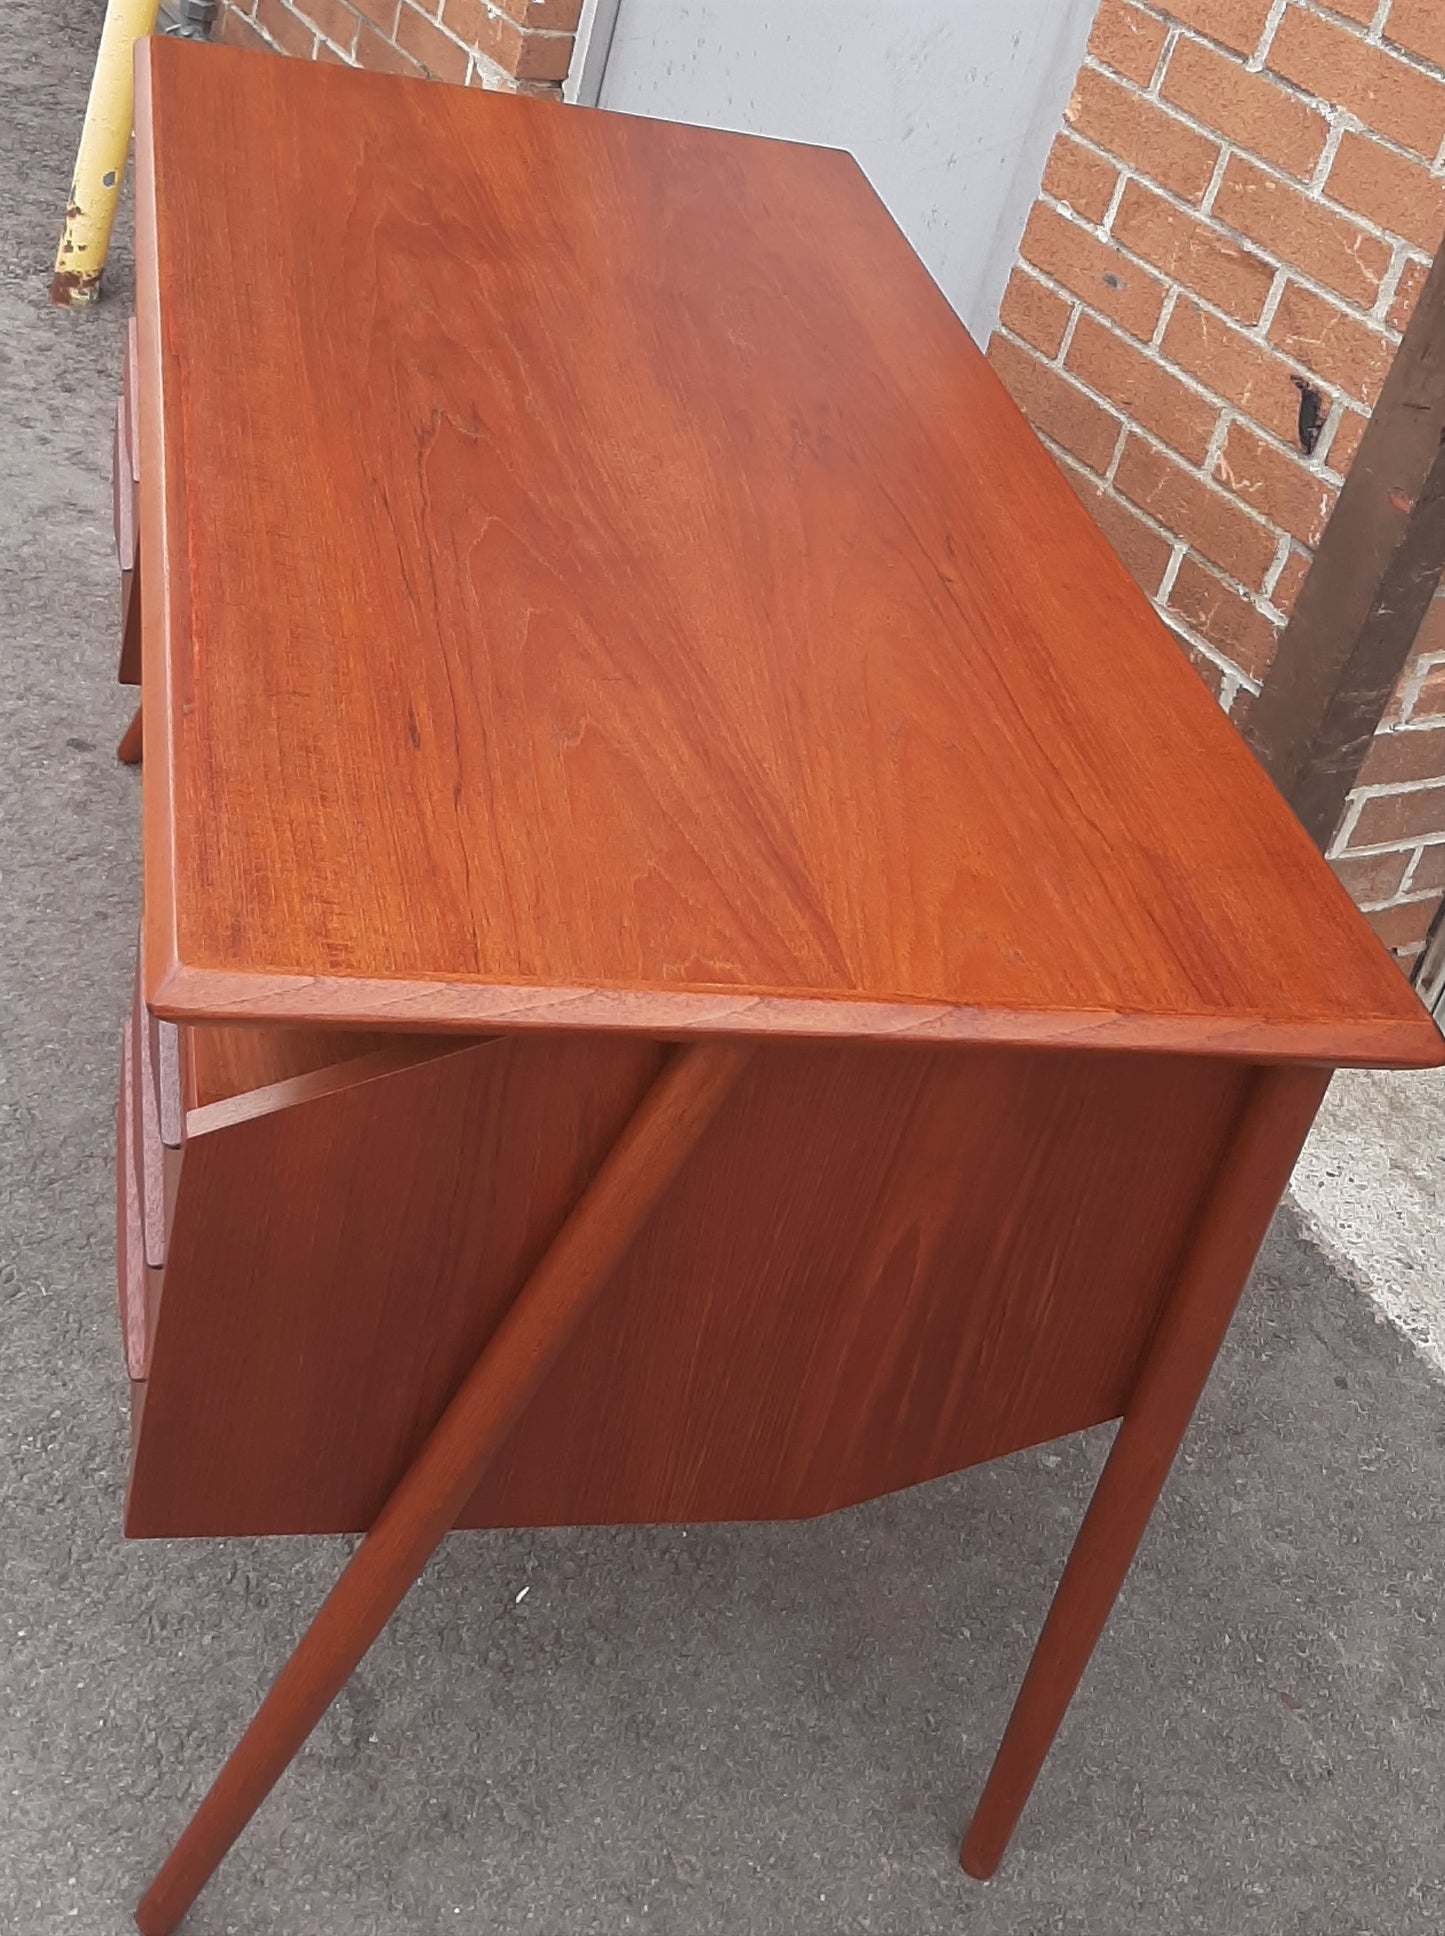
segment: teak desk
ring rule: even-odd
[[[122,1301],[136,1412],[127,1530],[147,1536],[371,1529],[138,1910],[143,1931],[170,1931],[449,1528],[812,1516],[1117,1416],[1123,1419],[964,1848],[972,1874],[993,1871],[1120,1585],[1333,1065],[1439,1063],[1441,1039],[1054,467],[846,155],[160,40],[140,56],[136,451],[144,693],[145,947],[119,1114]]]

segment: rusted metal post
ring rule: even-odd
[[[1246,732],[1259,758],[1318,846],[1327,850],[1445,567],[1445,252],[1442,248],[1424,285],[1255,706]]]
[[[133,49],[135,41],[154,31],[160,0],[108,0],[83,128],[50,291],[51,300],[59,306],[82,305],[98,299],[131,135],[133,107]]]

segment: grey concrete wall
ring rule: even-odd
[[[852,151],[977,341],[986,342],[1089,31],[1097,0],[620,0],[601,81],[600,104],[606,108],[839,146]],[[612,9],[600,4],[594,9],[603,33]]]

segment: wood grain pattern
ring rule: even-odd
[[[161,1012],[186,1018],[850,1035],[872,1032],[1402,1063],[1441,1060],[1441,1040],[1069,490],[848,157],[836,153],[156,39],[143,52],[138,96],[139,372],[145,610],[147,991]]]
[[[119,579],[120,647],[117,677],[121,684],[136,685],[140,683],[141,647],[141,611],[138,568],[138,496],[131,455],[131,417],[124,396],[117,401],[112,470],[114,530]]]
[[[117,680],[122,684],[139,685],[141,673],[141,611],[138,533],[139,501],[139,401],[136,323],[133,317],[128,325],[122,372],[122,389],[117,405],[113,450],[113,498],[116,547],[120,578],[120,618],[121,642]]]
[[[185,1108],[196,1109],[277,1084],[382,1050],[396,1038],[358,1030],[182,1025],[179,1041]]]
[[[116,1187],[117,1191],[116,1252],[118,1303],[127,1370],[132,1381],[143,1381],[148,1374],[150,1345],[162,1284],[162,1271],[149,1265],[145,1253],[139,1160],[135,1134],[135,1045],[133,1020],[127,1020],[123,1038],[119,1089],[116,1108]]]
[[[126,1513],[127,1532],[212,1531],[229,1521],[254,1531],[369,1524],[655,1076],[665,1052],[642,1039],[494,1041],[349,1081],[368,1059],[294,1078],[250,1099],[239,1098],[192,1113]]]
[[[157,1110],[162,1140],[170,1149],[181,1145],[184,1107],[181,1072],[179,1031],[177,1025],[148,1016],[152,1039],[151,1056],[156,1082]]]
[[[119,398],[116,403],[112,459],[113,524],[117,565],[123,576],[134,569],[137,545],[135,480],[132,473],[130,453],[130,421],[124,398]]]
[[[161,1137],[158,1090],[152,1057],[153,1041],[149,1018],[143,1005],[138,972],[130,1026],[132,1080],[129,1093],[138,1176],[144,1251],[147,1264],[155,1268],[164,1264],[166,1237],[179,1178],[179,1152],[167,1148]]]
[[[652,1207],[730,1092],[750,1053],[742,1044],[701,1043],[674,1051],[522,1286],[479,1360],[473,1365],[315,1618],[139,1905],[135,1917],[144,1936],[168,1936],[344,1684],[452,1524],[468,1493],[614,1270]]]
[[[1328,1071],[1268,1068],[1254,1077],[1242,1112],[1126,1406],[1121,1426],[1064,1571],[962,1852],[962,1865],[977,1878],[993,1875],[1114,1603],[1203,1389],[1247,1277],[1328,1085]]]
[[[1245,1075],[1224,1062],[941,1047],[760,1044],[746,1073],[493,1464],[460,1523],[506,1525],[787,1517],[816,1514],[1119,1414],[1203,1187],[1234,1122]],[[192,1113],[128,1510],[129,1532],[167,1534],[359,1529],[369,1525],[659,1064],[659,1044],[570,1032],[505,1038],[400,1068],[367,1058]]]
[[[125,346],[122,368],[122,386],[121,395],[125,416],[126,437],[133,484],[138,484],[140,479],[139,394],[139,380],[138,331],[136,318],[132,316],[127,323]]]
[[[118,684],[137,686],[141,681],[142,628],[138,573],[134,569],[120,573],[120,651],[117,670]]]
[[[143,722],[143,707],[137,707],[117,746],[117,760],[128,765],[138,765],[142,762],[144,741]]]
[[[1235,1123],[1243,1076],[1221,1064],[977,1050],[778,1045],[759,1050],[739,1087],[461,1516],[465,1526],[813,1517],[1118,1415],[1206,1181]]]

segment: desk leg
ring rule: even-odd
[[[1071,1552],[963,1846],[961,1861],[968,1873],[982,1880],[994,1874],[1116,1598],[1203,1388],[1248,1274],[1328,1084],[1330,1072],[1307,1067],[1259,1068],[1229,1148],[1217,1170],[1164,1312],[1143,1363],[1111,1451]]]
[[[130,765],[140,764],[142,757],[142,708],[138,706],[117,747],[117,759],[122,763]]]
[[[144,1936],[169,1936],[363,1656],[455,1520],[492,1459],[746,1065],[751,1051],[745,1044],[709,1041],[676,1050],[569,1216],[312,1622],[137,1909],[136,1921]]]

